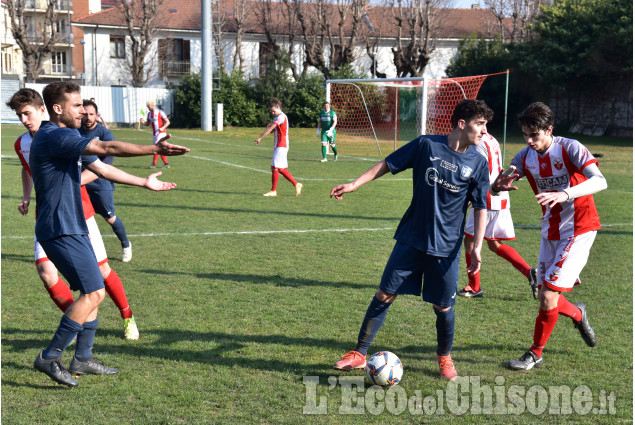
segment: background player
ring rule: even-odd
[[[272,190],[262,195],[268,197],[273,197],[277,196],[277,185],[280,173],[290,182],[294,185],[296,192],[296,196],[300,196],[303,186],[302,184],[296,181],[288,170],[288,163],[287,158],[289,147],[289,125],[287,116],[281,110],[282,105],[281,101],[276,98],[272,98],[269,103],[269,109],[273,117],[273,122],[269,124],[261,135],[253,142],[257,145],[269,133],[274,132],[274,150],[271,163],[272,177]]]
[[[527,278],[535,298],[537,298],[537,289],[536,268],[532,269],[514,248],[501,242],[516,239],[510,209],[509,192],[494,194],[488,190],[487,199],[487,223],[484,237],[490,250],[509,262]],[[488,160],[490,184],[494,182],[497,176],[503,171],[501,150],[498,141],[488,133],[483,138],[477,147],[478,151]],[[473,214],[469,212],[464,234],[465,257],[468,268],[470,264],[474,233],[474,223]],[[468,275],[469,283],[467,287],[459,291],[458,295],[466,297],[482,297],[483,293],[480,284],[480,272]]]
[[[328,145],[330,145],[334,155],[334,161],[337,161],[337,147],[335,143],[336,134],[337,116],[335,111],[331,110],[329,102],[323,102],[324,110],[320,112],[317,128],[317,135],[321,137],[322,149],[322,154],[323,158],[320,162],[327,162],[327,155]]]
[[[109,129],[109,128],[102,115],[100,114],[102,113],[97,112],[96,115],[96,121],[100,123],[102,125],[107,129]],[[90,98],[90,101],[96,104],[95,98]]]
[[[115,271],[110,268],[104,244],[98,227],[94,218],[95,213],[84,184],[96,178],[95,174],[85,170],[82,174],[82,183],[81,192],[83,212],[89,232],[91,245],[95,254],[104,283],[107,292],[119,310],[124,322],[124,338],[129,339],[139,339],[139,334],[135,320],[129,305],[121,279]],[[28,214],[31,193],[33,184],[28,163],[32,138],[40,127],[45,111],[43,100],[37,91],[25,88],[21,89],[12,96],[7,105],[12,108],[29,131],[18,138],[14,146],[17,154],[22,164],[22,171],[23,199],[17,208],[23,216]],[[35,237],[34,244],[34,252],[36,267],[38,274],[51,298],[64,313],[74,300],[71,290],[59,276],[57,270]]]
[[[170,124],[170,120],[164,112],[156,107],[154,101],[150,100],[146,104],[149,110],[146,117],[140,119],[141,124],[147,126],[151,126],[153,135],[153,142],[155,145],[162,139],[166,137],[166,129]],[[162,168],[170,168],[167,157],[163,155],[155,154],[153,157],[153,161],[149,168],[156,168],[156,164],[160,155],[164,164]]]
[[[357,346],[334,364],[334,368],[342,370],[363,369],[366,365],[366,354],[371,343],[384,321],[387,311],[399,294],[422,295],[423,300],[432,304],[436,316],[437,344],[437,356],[442,378],[453,380],[458,376],[450,354],[453,343],[455,318],[454,308],[459,274],[459,259],[468,202],[472,203],[475,209],[475,237],[469,273],[478,273],[481,261],[480,255],[486,217],[488,178],[486,159],[474,149],[486,132],[486,124],[494,115],[483,101],[465,100],[457,105],[452,116],[453,131],[447,136],[422,136],[403,146],[375,165],[351,183],[336,186],[331,193],[336,199],[389,172],[393,174],[412,168],[413,177],[413,194],[411,204],[402,219],[395,234],[396,244],[386,266],[378,289],[368,308],[360,329]]]
[[[96,212],[102,216],[110,225],[120,241],[122,248],[122,262],[129,262],[132,258],[132,250],[130,240],[129,242],[124,224],[120,218],[115,214],[114,197],[115,184],[107,180],[98,178],[87,184],[86,188],[92,204]],[[115,140],[113,134],[106,128],[97,122],[98,112],[98,108],[92,99],[83,101],[85,113],[79,131],[81,135],[88,138],[109,141]],[[113,165],[114,160],[114,156],[102,156],[98,158],[104,163]]]
[[[543,211],[538,269],[540,307],[535,323],[533,343],[528,351],[520,357],[509,361],[508,365],[511,369],[526,370],[543,365],[542,352],[557,322],[559,315],[570,317],[587,345],[592,347],[596,345],[595,333],[589,324],[586,307],[583,303],[570,303],[561,292],[571,292],[574,285],[580,284],[579,275],[586,263],[600,223],[592,194],[605,189],[607,184],[597,165],[597,161],[584,145],[576,140],[553,136],[554,116],[550,108],[543,103],[537,102],[528,106],[519,116],[519,124],[528,146],[522,149],[510,163],[517,168],[512,176],[499,175],[491,188],[496,191],[507,190],[517,190],[517,186],[511,186],[514,180],[526,177],[535,194],[535,198]]]
[[[170,155],[179,155],[188,152],[187,148],[170,144],[163,140],[152,146],[136,145],[113,141],[107,142],[81,137],[76,129],[80,126],[84,111],[79,86],[71,82],[56,82],[45,86],[43,96],[51,121],[42,124],[36,134],[31,145],[29,163],[36,192],[38,211],[36,222],[36,236],[48,257],[67,280],[71,288],[80,291],[80,296],[65,312],[55,333],[47,348],[38,354],[34,362],[34,367],[59,383],[69,386],[78,386],[77,381],[69,374],[115,374],[118,370],[103,365],[92,356],[93,343],[98,324],[97,316],[98,308],[105,295],[105,289],[97,261],[89,240],[86,222],[84,218],[81,197],[80,175],[82,163],[95,174],[121,183],[145,187],[154,190],[168,190],[176,186],[172,183],[164,183],[157,180],[158,172],[147,178],[136,177],[101,162],[95,155],[138,156],[159,153]],[[63,352],[76,336],[78,342],[69,370],[65,369],[61,359]]]

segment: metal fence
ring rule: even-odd
[[[151,100],[155,102],[157,107],[170,116],[173,110],[173,95],[171,90],[162,88],[140,88],[116,86],[111,87],[97,86],[80,86],[82,98],[87,99],[94,98],[100,113],[107,123],[122,126],[127,126],[136,124],[142,116],[142,111],[148,113],[146,102]],[[1,97],[2,107],[2,123],[18,122],[15,113],[7,107],[6,103],[14,92],[20,87],[19,81],[3,81]],[[41,93],[45,84],[26,83],[26,87],[34,89]]]

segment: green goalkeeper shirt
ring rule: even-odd
[[[329,110],[328,112],[324,111],[321,111],[320,114],[321,126],[321,130],[323,133],[330,129],[333,125],[334,121],[336,117],[336,114],[334,110]]]

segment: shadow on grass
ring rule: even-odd
[[[155,276],[160,275],[164,276],[175,275],[188,275],[199,279],[229,281],[236,283],[259,284],[275,285],[281,287],[291,287],[295,288],[316,286],[321,287],[348,288],[358,289],[363,288],[377,288],[378,281],[366,284],[361,283],[345,282],[322,281],[306,279],[292,278],[284,277],[277,275],[247,274],[229,273],[191,273],[184,271],[174,271],[151,269],[137,270],[137,272],[149,274]]]

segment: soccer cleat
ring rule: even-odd
[[[366,356],[357,351],[352,350],[343,355],[341,360],[337,362],[333,365],[333,368],[338,370],[349,371],[353,369],[364,369],[367,363]]]
[[[453,381],[457,378],[458,375],[450,355],[445,356],[441,356],[437,355],[440,371],[441,377],[448,380]]]
[[[472,287],[468,285],[463,289],[458,291],[457,294],[464,297],[469,298],[477,298],[477,297],[481,298],[483,297],[483,293],[482,289],[479,289],[479,291],[474,291]]]
[[[268,197],[276,197],[277,195],[277,191],[270,191],[264,194],[263,195],[263,196]]]
[[[577,322],[574,321],[574,326],[578,329],[580,333],[582,338],[588,346],[593,347],[596,345],[596,339],[594,330],[591,327],[588,322],[588,317],[586,307],[584,303],[581,302],[573,304],[581,310],[582,316],[581,320]]]
[[[168,163],[169,164],[165,164],[160,168],[164,169],[166,169],[170,168],[170,164]]]
[[[124,337],[127,339],[132,340],[136,340],[140,337],[139,333],[134,316],[130,317],[132,318],[124,319]]]
[[[80,361],[73,357],[69,368],[69,372],[73,374],[79,375],[86,374],[109,375],[118,373],[118,369],[108,367],[104,365],[96,359],[92,357],[85,361]]]
[[[300,196],[302,191],[303,185],[301,183],[297,183],[295,187],[296,192],[296,196]]]
[[[529,274],[528,280],[531,287],[534,299],[538,299],[538,289],[537,272],[537,268],[531,268]]]
[[[130,241],[128,247],[126,247],[122,248],[122,262],[127,262],[131,261],[132,257],[132,251],[131,244]]]
[[[324,162],[322,163],[329,161],[325,158],[324,158],[320,160],[320,162]]]
[[[154,164],[152,164],[148,167],[151,168],[156,168],[156,165]]]
[[[334,161],[337,161],[338,159],[338,155],[334,155]]]
[[[542,357],[538,357],[533,351],[529,350],[519,358],[508,361],[508,367],[515,370],[529,370],[535,367],[540,367],[543,361]]]
[[[44,360],[42,357],[42,352],[40,352],[34,362],[34,368],[39,371],[43,372],[56,382],[65,385],[72,387],[78,386],[78,383],[65,368],[60,357],[48,360]]]

